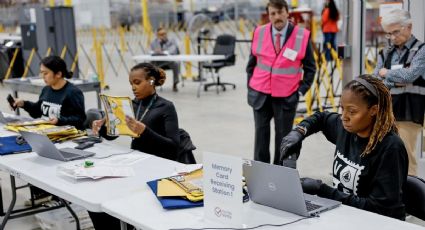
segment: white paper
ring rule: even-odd
[[[285,57],[292,61],[294,61],[295,60],[297,56],[297,52],[289,48],[286,48],[283,54],[283,57]]]
[[[204,207],[205,217],[214,221],[220,222],[228,226],[232,226],[240,228],[242,225],[242,207],[243,203],[242,198],[242,160],[243,159],[231,156],[212,153],[203,153],[204,191]]]
[[[175,174],[174,172],[173,176],[181,174],[189,173],[202,168],[202,164],[189,164],[185,165],[180,165],[175,167]]]
[[[97,165],[97,163],[90,167],[84,167],[82,162],[79,164],[70,164],[58,166],[57,170],[60,174],[77,179],[89,178],[93,179],[97,179],[107,177],[128,177],[136,175],[134,171],[131,167],[116,167]]]
[[[142,160],[144,160],[150,157],[149,155],[141,153],[133,153],[131,154],[125,154],[112,156],[108,158],[99,162],[99,164],[103,165],[116,166],[129,166],[134,164]]]

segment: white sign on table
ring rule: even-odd
[[[238,227],[242,227],[242,207],[243,203],[242,198],[243,197],[242,190],[242,159],[235,157],[226,155],[211,153],[204,153],[203,156],[203,179],[204,183],[203,187],[204,193],[204,213],[206,218],[228,225]]]

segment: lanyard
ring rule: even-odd
[[[157,98],[157,94],[155,94],[150,101],[148,105],[142,115],[140,119],[137,120],[142,121],[145,116],[152,106],[154,102],[155,102]],[[140,110],[141,108],[141,104],[143,103],[139,103],[136,115],[136,118],[139,117]]]

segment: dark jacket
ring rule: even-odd
[[[146,129],[138,138],[134,138],[131,143],[131,148],[136,150],[168,159],[173,160],[177,159],[178,150],[180,142],[177,114],[173,103],[159,96],[157,96],[151,107],[141,122],[146,125]],[[133,108],[136,114],[136,119],[140,120],[145,110],[154,96],[153,95],[143,100],[133,100]],[[117,137],[106,136],[106,128],[104,125],[100,131],[100,135],[110,140],[114,139]]]

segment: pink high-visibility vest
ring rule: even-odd
[[[249,86],[257,91],[276,97],[285,97],[289,96],[298,90],[299,84],[303,74],[302,65],[302,60],[305,56],[310,31],[306,29],[295,26],[290,36],[281,50],[280,53],[276,54],[274,47],[272,38],[271,23],[267,24],[257,28],[254,33],[252,45],[252,53],[257,59],[257,63],[249,83]],[[285,53],[292,53],[292,60],[284,56]]]

